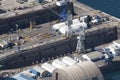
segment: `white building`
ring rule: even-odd
[[[72,33],[78,32],[82,30],[83,29],[87,29],[88,28],[86,23],[84,22],[80,22],[79,19],[75,19],[71,21],[74,23],[70,26],[67,25],[66,22],[63,22],[53,25],[52,30],[57,31],[59,31],[61,34],[66,35],[69,30],[69,27],[71,29]]]
[[[74,60],[70,57],[67,56],[63,58],[62,61],[64,63],[70,66],[71,65],[73,65],[77,63],[78,62]]]
[[[42,68],[38,66],[36,66],[32,68],[40,73],[40,77],[42,78],[47,76],[49,73],[49,72]]]
[[[62,62],[58,59],[57,59],[53,61],[52,64],[54,66],[59,69],[63,68],[67,66],[68,65]]]
[[[42,68],[51,73],[57,68],[55,67],[50,64],[46,62],[47,63],[42,64],[41,67]]]

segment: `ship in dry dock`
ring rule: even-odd
[[[9,33],[1,33],[1,41],[0,45],[1,47],[0,62],[1,66],[4,66],[0,69],[4,69],[2,73],[6,73],[13,72],[13,74],[17,72],[18,76],[14,76],[10,74],[14,78],[18,77],[19,76],[26,77],[27,74],[29,74],[29,79],[30,80],[31,76],[30,75],[33,75],[31,80],[36,78],[38,77],[36,76],[44,77],[49,77],[53,74],[52,79],[55,80],[59,79],[60,76],[64,77],[60,79],[66,79],[68,78],[63,76],[65,71],[68,76],[74,74],[69,74],[68,73],[77,69],[71,67],[77,67],[79,71],[73,73],[80,73],[79,76],[76,75],[69,77],[69,80],[73,80],[74,78],[78,80],[79,78],[84,79],[89,79],[93,78],[94,79],[103,80],[103,76],[101,74],[99,70],[100,69],[103,73],[108,71],[107,68],[109,69],[107,65],[111,66],[111,67],[114,71],[113,65],[115,65],[119,64],[119,50],[118,48],[118,54],[116,55],[112,55],[108,56],[107,52],[103,51],[105,50],[109,48],[110,48],[109,51],[113,53],[116,48],[116,44],[114,43],[116,42],[118,47],[119,49],[119,23],[119,19],[116,18],[98,10],[95,10],[75,1],[71,2],[72,1],[67,1],[66,6],[61,6],[60,4],[56,3],[53,1],[49,2],[49,0],[44,2],[37,4],[39,3],[33,1],[35,5],[26,9],[23,9],[22,7],[14,9],[15,8],[9,9],[5,9],[9,11],[6,13],[2,13],[1,16],[1,32],[8,32],[9,29]],[[109,43],[118,39],[117,43],[116,40],[113,44],[115,48],[113,49],[110,47],[101,48],[103,52],[93,52],[93,51],[98,50],[94,48]],[[87,73],[83,71],[88,68],[86,66],[86,64],[90,64],[87,66],[92,66],[96,68],[97,69],[96,76],[89,76],[95,74],[94,72],[86,74]],[[51,63],[54,59],[58,59],[60,58],[60,60],[56,61],[62,64],[59,67],[63,65],[69,66],[59,70],[55,70],[56,69],[55,65]],[[67,54],[67,60],[69,64],[68,64],[62,60],[62,62],[61,63],[61,59],[65,59]],[[41,76],[40,72],[41,72],[41,68],[42,66],[42,71],[45,71],[45,75]],[[27,66],[31,66],[25,70],[21,71],[22,67],[29,67]],[[83,69],[79,70],[78,66],[87,68]],[[44,63],[34,67],[30,65],[38,65],[38,63]],[[28,3],[23,0],[22,4],[26,4]],[[95,64],[91,62],[86,62],[86,60],[95,62]],[[71,68],[71,70],[66,71],[67,69]],[[109,65],[109,61],[111,64],[111,60],[113,61],[111,65],[110,63]],[[50,63],[46,63],[46,61],[50,61]],[[97,56],[97,61],[94,60]],[[56,71],[52,74],[52,72],[54,70]],[[58,18],[61,22],[58,22]],[[69,63],[69,60],[71,60],[71,63]],[[44,68],[48,66],[48,69]],[[117,70],[120,67],[116,67]],[[89,53],[87,54],[85,56],[85,53]],[[71,13],[66,13],[66,12],[70,12]],[[74,63],[76,64],[72,64],[72,62]],[[11,71],[8,69],[12,69]],[[38,72],[36,71],[40,69]],[[81,63],[79,62],[84,61]],[[80,65],[83,64],[84,66]],[[2,4],[4,4],[3,1]],[[92,59],[89,58],[93,58],[93,60]],[[99,67],[99,69],[98,68],[95,67]],[[25,27],[30,27],[28,28]],[[50,72],[49,70],[50,67]],[[87,77],[85,76],[88,75]]]

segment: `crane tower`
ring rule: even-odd
[[[68,11],[66,24],[68,27],[68,32],[66,33],[66,37],[71,37],[72,35],[71,25],[73,24],[72,17],[72,15],[70,11]]]
[[[61,7],[60,20],[63,21],[67,20],[67,5],[69,1],[67,0],[57,0],[56,3],[57,6]]]
[[[78,37],[77,36],[78,43],[77,41],[76,52],[79,53],[84,53],[85,51],[84,43],[85,37],[85,32],[84,27],[81,32],[80,30],[80,33]]]

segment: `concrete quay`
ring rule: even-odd
[[[20,52],[16,52],[13,50],[5,50],[5,54],[1,54],[0,63],[1,64],[5,66],[4,69],[18,68],[21,67],[32,65],[32,63],[41,62],[42,58],[45,58],[47,62],[48,58],[57,58],[57,57],[62,55],[62,56],[67,54],[68,53],[73,53],[71,52],[75,51],[76,45],[77,42],[76,37],[74,37],[70,39],[65,39],[60,36],[62,35],[57,35],[57,36],[44,39],[40,40],[39,39],[34,41],[33,39],[32,43],[32,45],[30,41],[30,43],[26,43],[26,45],[23,45],[23,49],[25,47],[26,49],[21,50]],[[86,14],[88,14],[92,15],[97,14],[103,16],[109,16],[110,20],[102,23],[103,24],[95,25],[91,28],[86,31],[86,36],[85,45],[86,49],[93,48],[99,45],[100,45],[111,42],[114,40],[118,39],[120,37],[119,34],[120,33],[119,28],[119,24],[118,26],[119,21],[117,18],[117,20],[109,15],[106,14],[100,11],[96,11],[96,10],[90,8],[90,11],[87,7]],[[45,23],[46,24],[41,26],[45,28],[40,29],[40,31],[45,31],[47,28],[49,31],[50,27],[45,25],[47,24]],[[77,2],[76,1],[77,5],[82,5]],[[78,8],[77,10],[81,7],[75,7],[73,8]],[[26,48],[29,44],[30,48]],[[50,40],[54,40],[52,41],[50,43]],[[39,31],[39,30],[35,32],[40,32]],[[78,15],[80,15],[79,12]],[[11,53],[10,51],[11,51],[13,52]],[[47,25],[49,24],[48,22]],[[74,5],[76,5],[75,3]],[[81,8],[80,10],[82,10]],[[34,32],[33,30],[32,32]],[[25,34],[24,32],[23,34]],[[35,34],[37,33],[33,33]],[[31,35],[30,33],[29,35]],[[51,55],[52,54],[54,55]]]
[[[0,64],[4,65],[6,69],[7,68],[14,68],[21,67],[25,66],[32,65],[33,61],[34,63],[39,62],[41,62],[42,58],[45,58],[47,61],[49,57],[50,58],[52,59],[52,57],[57,58],[57,56],[61,56],[61,55],[63,56],[64,54],[71,53],[74,51],[75,51],[76,47],[77,40],[76,37],[74,37],[70,39],[64,39],[57,41],[56,41],[52,43],[47,43],[47,44],[32,48],[33,49],[23,50],[19,51],[21,52],[17,52],[11,55],[6,56],[2,58],[1,59]],[[94,27],[94,28],[87,31],[86,32],[86,36],[85,45],[86,49],[93,48],[96,46],[106,43],[108,43],[112,41],[117,39],[117,28],[112,26],[111,28],[110,26],[105,28],[104,26],[99,29],[100,28]]]
[[[10,73],[9,69],[12,69],[13,71],[17,69],[18,72],[22,70],[27,67],[31,67],[31,65],[35,65],[36,64],[41,63],[42,58],[45,58],[46,62],[47,61],[50,59],[56,58],[70,54],[75,51],[76,47],[76,43],[77,43],[76,37],[74,37],[66,39],[61,36],[62,35],[56,35],[58,36],[47,38],[48,39],[37,40],[34,44],[40,43],[40,45],[31,47],[26,50],[20,51],[22,52],[18,52],[11,54],[11,53],[7,56],[2,57],[4,58],[0,58],[0,64],[4,65],[6,67],[2,68],[5,69],[9,71]],[[76,9],[74,9],[77,14],[77,15],[73,17],[75,18],[81,15],[89,14],[93,15],[96,14],[100,15],[109,16],[110,20],[102,23],[103,24],[95,25],[91,28],[87,30],[86,29],[86,34],[85,47],[86,49],[90,49],[100,45],[104,46],[104,44],[109,43],[110,43],[114,40],[120,39],[120,30],[119,19],[109,15],[110,14],[107,14],[98,10],[90,9],[89,11],[88,7],[85,12],[87,13],[79,14],[83,12],[79,11],[78,13],[79,8],[81,7],[77,7],[81,5],[81,2],[80,4],[78,3],[77,2],[73,5],[78,5],[73,7]],[[120,69],[120,66],[117,65],[120,65],[120,58],[119,56],[115,58],[111,64],[106,64],[102,61],[95,62],[96,64],[99,68],[103,74],[106,73],[113,71],[118,70]],[[40,27],[44,27],[50,23],[45,23],[45,25],[40,25]],[[41,44],[42,41],[47,41],[44,45],[44,43]],[[49,80],[49,78],[48,78],[44,80]],[[54,40],[53,39],[57,39],[59,40]],[[53,40],[52,42],[49,40]],[[29,43],[25,43],[28,44],[29,46]],[[80,9],[81,10],[85,9],[83,8],[84,9]],[[7,52],[10,50],[6,51]],[[49,27],[48,29],[50,29]],[[29,35],[31,35],[30,33]],[[24,44],[23,46],[25,46]]]

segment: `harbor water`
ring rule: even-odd
[[[78,0],[78,1],[91,7],[95,9],[97,9],[112,15],[116,17],[120,18],[120,0]]]
[[[116,72],[109,73],[104,75],[105,80],[120,80],[120,71],[114,71]]]
[[[120,18],[120,0],[77,0],[80,2],[95,9],[100,10],[109,14],[116,17]],[[104,75],[105,80],[120,80],[120,70],[112,72],[111,73],[105,74]]]

